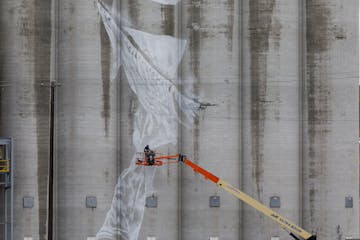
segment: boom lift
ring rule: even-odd
[[[165,156],[160,156],[156,157],[154,151],[150,150],[148,144],[144,150],[143,157],[138,157],[137,165],[148,166],[162,166],[166,164],[178,163],[182,163],[192,168],[196,172],[204,176],[208,180],[212,181],[219,187],[223,189],[239,199],[257,210],[265,215],[270,218],[277,223],[295,239],[298,240],[304,239],[305,240],[315,240],[317,239],[316,235],[311,234],[284,217],[274,211],[253,198],[243,192],[225,181],[214,175],[188,159],[185,155],[180,154]]]

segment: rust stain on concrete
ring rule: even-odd
[[[328,79],[327,64],[327,55],[331,42],[329,27],[330,23],[330,11],[324,1],[317,1],[307,2],[306,9],[307,16],[306,21],[307,25],[306,38],[307,53],[306,58],[307,76],[306,74],[307,110],[309,145],[308,153],[309,159],[309,178],[316,178],[322,175],[325,166],[326,156],[327,135],[330,130],[328,126],[328,121],[331,120],[331,86]]]
[[[128,1],[129,7],[129,16],[131,20],[131,22],[134,26],[138,27],[139,22],[140,6],[139,1],[137,0],[130,0]]]
[[[308,177],[312,186],[309,193],[310,209],[310,225],[315,223],[320,211],[316,203],[322,193],[318,191],[320,186],[318,185],[326,176],[327,143],[328,135],[331,130],[328,125],[332,118],[331,101],[331,84],[328,79],[328,52],[331,46],[332,41],[337,39],[332,37],[331,24],[331,12],[328,5],[328,1],[320,0],[313,1],[306,1],[306,46],[307,50],[306,57],[306,94],[305,98],[307,105],[307,119],[308,125],[307,129],[308,143],[305,155],[308,159],[307,169]]]
[[[206,35],[201,34],[200,30],[201,22],[201,1],[191,1],[190,6],[188,10],[190,16],[188,26],[190,29],[190,37],[189,41],[191,65],[194,73],[195,78],[194,85],[194,92],[195,96],[199,96],[200,76],[200,61],[201,41]],[[199,150],[200,132],[200,120],[198,116],[194,120],[193,138],[194,162],[199,163],[199,154],[200,148]]]
[[[101,21],[100,25],[101,47],[101,66],[102,84],[103,94],[102,92],[103,108],[101,115],[104,120],[104,125],[105,135],[108,136],[109,126],[109,122],[111,115],[110,111],[111,107],[110,100],[110,53],[111,55],[110,41],[109,39],[102,21]]]
[[[228,40],[227,43],[227,49],[231,52],[233,48],[233,41],[234,23],[234,13],[235,9],[234,4],[234,0],[229,0],[225,3],[228,14],[228,18],[226,36]]]
[[[262,190],[264,155],[264,126],[266,114],[266,110],[265,105],[267,89],[267,56],[269,49],[270,36],[273,30],[272,22],[273,20],[273,13],[275,5],[275,0],[249,0],[250,8],[249,22],[250,40],[251,68],[251,124],[252,146],[252,175],[255,181],[257,189],[258,198],[262,199]]]
[[[161,7],[162,21],[161,25],[163,30],[163,34],[173,36],[175,33],[175,6],[171,5],[162,5]]]

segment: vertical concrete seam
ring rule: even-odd
[[[244,178],[245,160],[244,162],[245,157],[244,152],[244,119],[245,113],[244,98],[245,100],[244,91],[245,87],[244,86],[244,38],[243,40],[245,26],[244,28],[244,0],[240,0],[239,3],[239,46],[240,46],[239,51],[240,64],[239,68],[240,74],[240,85],[239,83],[240,91],[240,118],[240,155],[241,159],[240,168],[240,184],[242,190],[243,188]],[[243,232],[244,224],[244,219],[243,208],[244,204],[242,201],[240,204],[240,223],[239,240],[244,239],[244,230]]]
[[[54,186],[53,188],[54,182],[54,173],[54,122],[54,118],[55,114],[54,110],[55,102],[55,95],[56,83],[52,82],[51,86],[50,101],[51,101],[50,106],[50,124],[49,143],[50,147],[49,152],[49,178],[48,183],[49,181],[48,190],[49,191],[48,198],[48,225],[47,240],[51,240],[53,239],[52,235],[53,229],[53,205],[54,197],[53,199]]]
[[[116,81],[117,90],[116,93],[116,132],[117,134],[115,142],[116,146],[116,151],[115,149],[116,157],[116,174],[115,178],[119,178],[122,170],[122,165],[121,160],[122,154],[122,143],[121,139],[122,135],[121,126],[121,111],[122,113],[121,104],[121,94],[122,90],[121,79],[121,67],[118,72],[118,74],[115,79],[111,79],[112,81]],[[116,44],[116,48],[112,50],[112,54],[117,54],[115,55],[121,54],[121,49],[118,44],[117,46]],[[117,222],[117,227],[120,229],[121,220],[121,216],[119,212],[120,211],[116,211],[116,219],[119,219],[120,221]],[[121,3],[116,5],[118,9],[116,9],[116,13],[121,13],[121,9],[122,1],[119,2]],[[119,195],[119,189],[116,184],[114,195]],[[120,18],[119,21],[120,27],[122,27],[122,18]],[[120,240],[120,236],[116,234],[116,240]],[[118,67],[118,63],[111,62],[113,63],[109,63],[113,65],[116,64]],[[114,59],[118,62],[118,58],[112,58],[113,61]],[[119,209],[121,208],[120,206]]]
[[[54,92],[54,102],[53,106],[54,114],[53,118],[54,122],[53,129],[53,153],[51,153],[53,158],[53,170],[54,168],[53,177],[53,204],[52,227],[52,231],[51,235],[52,239],[56,240],[58,239],[57,234],[57,219],[58,213],[57,194],[58,190],[57,181],[58,176],[57,171],[58,167],[57,156],[57,149],[58,143],[57,139],[58,121],[58,101],[57,90],[55,87]],[[53,59],[53,80],[56,84],[60,84],[59,73],[59,37],[60,17],[60,13],[59,0],[52,0],[53,8],[53,14],[52,18],[53,24],[52,23],[53,29],[53,43],[52,41]]]
[[[178,165],[178,169],[177,190],[177,209],[178,207],[177,216],[177,240],[181,240],[182,238],[182,170],[181,165]],[[175,25],[177,29],[175,31],[178,35],[182,36],[183,34],[182,22],[183,18],[182,13],[182,3],[181,3],[177,6],[179,6],[176,11],[176,23]],[[178,128],[178,148],[179,152],[182,152],[182,129],[180,125]],[[182,78],[183,74],[182,73],[182,69],[180,69],[177,73],[178,81],[178,85]],[[178,110],[179,118],[182,119],[182,112],[179,108]],[[183,84],[180,83],[180,84],[179,88],[182,93],[183,88]],[[182,64],[179,65],[182,66]],[[180,97],[181,99],[181,94]]]
[[[120,176],[121,170],[121,160],[120,162],[121,156],[120,152],[121,146],[121,135],[122,137],[121,130],[121,124],[120,126],[121,118],[121,103],[120,105],[121,97],[121,81],[116,79],[115,81],[116,91],[116,107],[115,105],[116,113],[116,125],[115,148],[116,146],[115,153],[115,164],[116,170],[115,181],[116,183],[116,179]],[[118,188],[116,186],[115,188],[115,193],[113,194],[117,195]],[[120,218],[118,211],[117,214],[117,218]],[[117,235],[116,239],[119,239],[119,236]]]
[[[299,119],[299,162],[299,207],[298,211],[299,215],[298,220],[300,225],[303,226],[303,213],[302,215],[303,209],[303,183],[304,179],[303,175],[304,171],[303,157],[304,145],[303,141],[304,121],[303,115],[304,111],[304,99],[305,79],[306,67],[304,53],[305,55],[306,43],[305,45],[306,39],[305,40],[306,25],[304,20],[305,18],[305,6],[306,2],[302,0],[299,0],[299,52],[298,50],[299,58],[299,105],[298,109]]]
[[[360,32],[360,25],[359,27],[360,19],[360,10],[359,1],[356,1],[357,5],[356,7],[357,15],[359,21],[358,22],[356,34],[356,38],[358,41],[358,47],[357,45],[358,53],[358,57],[357,62],[358,60],[358,65],[359,67],[360,60],[360,56],[359,52],[360,48],[360,42],[359,38]],[[358,104],[360,103],[359,98],[360,91],[359,93],[360,88],[358,88],[357,93]],[[359,111],[359,107],[357,110],[357,119],[359,123],[359,115],[360,117]],[[357,231],[360,236],[360,225],[357,230]],[[360,175],[358,175],[358,180],[357,178],[358,183],[360,183]],[[357,74],[358,80],[359,78],[359,70],[358,68]],[[360,184],[357,185],[359,186],[358,190],[358,193],[360,193]],[[359,159],[359,151],[357,153],[357,159]],[[360,135],[358,133],[358,139],[360,139]],[[359,210],[359,204],[357,204]],[[359,223],[360,221],[360,215],[359,217]],[[359,149],[359,147],[357,148]],[[360,84],[359,85],[360,87]]]

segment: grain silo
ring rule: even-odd
[[[142,205],[137,212],[118,206],[122,212],[110,211],[127,197],[120,194],[125,183],[121,173],[130,166],[134,166],[135,153],[143,149],[147,140],[160,152],[167,154],[183,153],[196,163],[228,181],[272,209],[282,214],[321,239],[359,239],[359,218],[358,89],[359,67],[358,26],[359,4],[356,0],[338,1],[332,0],[294,1],[266,0],[92,0],[88,1],[52,0],[3,0],[0,4],[0,138],[13,138],[13,177],[14,239],[94,239],[111,214],[116,216],[111,222],[110,239],[176,239],[180,240],[213,239],[288,239],[288,233],[266,217],[209,182],[183,165],[168,165],[151,172],[140,166],[130,174],[142,175],[138,199]],[[128,227],[135,235],[123,233],[124,222],[137,217],[138,226]],[[153,181],[145,186],[146,174],[155,174]],[[137,207],[136,198],[130,198]]]

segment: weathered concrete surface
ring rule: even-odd
[[[300,31],[301,10],[298,1],[258,0],[244,1],[243,16],[244,22],[243,69],[242,88],[243,99],[243,119],[244,123],[242,128],[243,156],[242,174],[243,178],[243,190],[250,195],[269,207],[270,196],[279,196],[281,200],[281,207],[277,211],[299,224],[300,216],[299,216],[301,184],[299,132],[299,127],[301,120],[299,109],[301,103],[299,97],[301,82],[301,75],[298,70],[301,66],[299,44],[301,40]],[[273,236],[280,236],[280,238],[287,238],[287,233],[261,214],[246,206],[243,211],[242,234],[242,239],[269,239]]]
[[[240,186],[240,167],[241,163],[240,148],[240,99],[240,93],[239,68],[240,64],[239,43],[239,1],[227,0],[229,1],[181,1],[182,35],[189,40],[188,51],[183,65],[182,76],[185,84],[193,84],[195,94],[200,102],[210,105],[199,110],[199,117],[194,121],[192,131],[182,130],[181,141],[181,149],[194,162],[235,184]],[[186,166],[180,166],[183,168],[181,182],[181,220],[180,239],[208,239],[212,236],[221,239],[238,239],[240,235],[240,202],[230,195],[225,194],[210,182],[205,180]],[[209,197],[213,195],[221,196],[221,208],[209,208]],[[194,76],[194,83],[188,80],[188,76]]]
[[[359,212],[358,208],[359,182],[357,141],[358,137],[358,111],[353,109],[358,109],[358,79],[359,73],[358,50],[358,1],[319,1],[308,1],[306,5],[306,51],[305,55],[306,67],[306,75],[303,99],[304,103],[303,155],[304,159],[304,215],[303,222],[305,228],[317,232],[320,239],[343,239],[347,236],[359,237]],[[344,204],[345,196],[352,196],[355,204],[353,209],[345,209]]]
[[[157,170],[154,180],[154,190],[150,193],[158,197],[158,208],[146,208],[139,239],[146,239],[147,236],[154,236],[158,239],[177,239],[178,231],[178,179],[177,172],[178,170],[176,166],[168,166]],[[128,16],[133,28],[144,32],[154,34],[176,36],[175,14],[176,14],[175,6],[167,5],[162,5],[151,1],[131,0],[123,0],[120,9],[124,14]],[[132,140],[134,127],[130,128],[126,126],[134,124],[135,118],[134,114],[139,104],[137,97],[129,88],[127,78],[122,75],[120,96],[127,96],[120,98],[124,99],[120,106],[124,106],[124,115],[121,116],[121,122],[125,123],[127,121],[128,123],[124,125],[125,131],[121,133],[121,142],[130,149],[127,154],[124,152],[122,156],[129,159],[121,166],[124,168],[128,167],[131,158],[135,152],[135,147],[139,149],[145,146],[133,146]],[[168,145],[156,150],[161,153],[170,154],[178,152],[177,146]],[[163,116],[163,121],[167,121],[170,116]],[[158,129],[158,134],[161,135],[162,129]],[[179,129],[176,128],[172,130],[177,133]],[[163,49],[157,49],[160,53]]]
[[[27,236],[37,239],[47,239],[48,191],[49,133],[50,75],[51,14],[51,1],[31,0],[29,1],[2,1],[0,5],[1,14],[0,19],[0,89],[1,93],[0,136],[5,137],[13,137],[15,141],[14,147],[16,163],[14,189],[15,193],[14,204],[15,213],[14,218],[14,239],[22,239]],[[24,196],[34,196],[34,209],[23,209],[22,200]]]
[[[117,100],[116,95],[117,87],[116,82],[111,82],[109,78],[109,68],[110,50],[109,41],[101,23],[97,8],[96,1],[69,1],[59,1],[58,11],[59,25],[57,44],[58,52],[57,66],[58,80],[61,85],[57,90],[56,108],[56,147],[57,151],[56,162],[56,220],[55,225],[57,239],[85,239],[89,236],[95,236],[102,224],[111,202],[117,176],[116,168],[117,164]],[[85,202],[86,196],[97,196],[97,209],[86,208]]]
[[[182,88],[194,87],[200,101],[212,105],[199,110],[199,117],[194,122],[192,131],[173,129],[179,132],[179,146],[167,146],[158,151],[173,153],[180,149],[194,161],[237,186],[267,205],[271,195],[281,196],[280,212],[301,225],[307,230],[317,232],[320,239],[343,239],[347,236],[359,237],[358,111],[358,26],[358,0],[338,1],[332,0],[298,1],[260,0],[224,1],[183,1],[174,6],[167,6],[149,1],[124,0],[119,8],[137,29],[146,32],[176,36],[188,39],[188,47],[179,78]],[[128,166],[134,152],[132,144],[133,124],[138,103],[121,70],[119,82],[109,80],[110,45],[97,11],[95,1],[79,1],[61,0],[52,18],[50,2],[45,0],[13,1],[3,0],[0,5],[0,136],[15,138],[16,177],[15,214],[15,239],[31,236],[35,239],[47,239],[47,174],[49,154],[49,89],[51,63],[61,85],[57,88],[56,109],[56,171],[55,226],[57,239],[85,239],[96,234],[102,224],[113,196],[116,179],[122,170]],[[239,201],[218,189],[182,165],[180,175],[176,167],[165,168],[157,173],[155,180],[155,193],[159,198],[159,208],[146,210],[140,239],[154,235],[159,239],[204,239],[214,236],[224,239],[268,239],[272,236],[288,237],[279,227],[248,207],[242,207]],[[98,196],[98,208],[93,210],[84,208],[86,195]],[[22,209],[22,196],[35,196],[34,209]],[[208,207],[210,195],[220,195],[222,207],[214,209]],[[353,196],[354,209],[344,209],[344,196]],[[50,59],[50,43],[58,50],[58,55]],[[51,29],[51,19],[55,20],[59,17],[59,29]],[[58,37],[51,40],[51,30]]]

